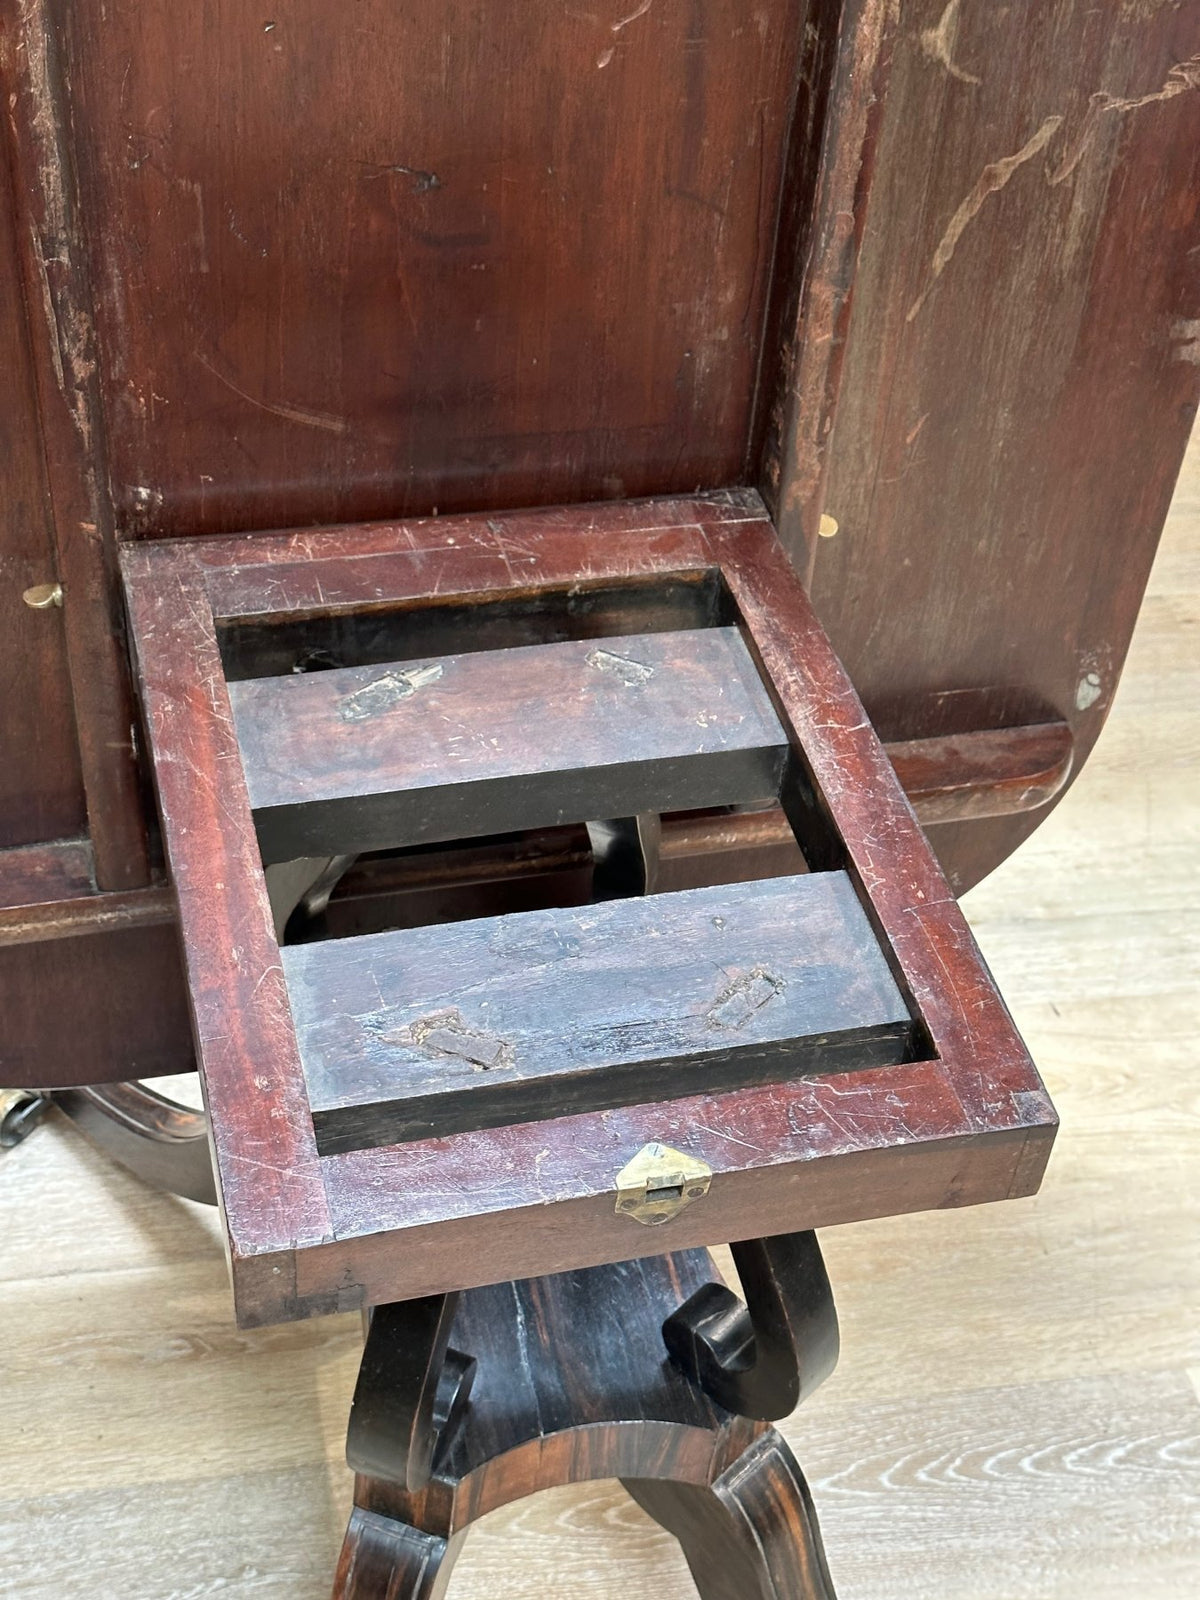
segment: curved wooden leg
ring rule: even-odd
[[[198,1202],[216,1205],[217,1199],[205,1112],[176,1102],[138,1081],[52,1091],[50,1099],[96,1146],[151,1186]]]
[[[461,1533],[447,1540],[394,1519],[354,1506],[335,1574],[333,1600],[416,1600],[443,1600],[462,1537]]]
[[[796,1460],[780,1435],[772,1429],[757,1440],[711,1487],[653,1479],[622,1479],[625,1488],[650,1516],[679,1540],[702,1600],[836,1600],[811,1495]]]
[[[786,1417],[833,1372],[840,1351],[836,1308],[815,1232],[809,1231],[732,1243],[731,1248],[746,1299],[745,1304],[722,1283],[708,1283],[665,1319],[662,1332],[668,1350],[688,1376],[725,1409],[737,1415],[767,1420]]]

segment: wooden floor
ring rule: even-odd
[[[845,1330],[839,1371],[785,1430],[811,1479],[841,1600],[1192,1600],[1200,1586],[1200,448],[1192,448],[1118,699],[1098,751],[1066,801],[1029,844],[966,902],[977,933],[1057,1102],[1064,1124],[1043,1193],[1031,1201],[836,1229],[822,1236]],[[306,1600],[327,1595],[351,1487],[340,1457],[359,1344],[351,1317],[247,1334],[234,1329],[215,1217],[201,1208],[150,1193],[99,1158],[67,1127],[52,1125],[0,1161],[0,1594],[51,1600],[73,1595],[131,1600]],[[677,1547],[610,1483],[545,1495],[494,1515],[474,1529],[449,1589],[450,1600],[640,1596],[679,1600],[693,1593]]]

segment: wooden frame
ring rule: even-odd
[[[203,1071],[240,1322],[249,1324],[349,1308],[662,1251],[664,1238],[615,1214],[614,1175],[649,1140],[682,1147],[712,1167],[711,1195],[670,1223],[672,1249],[927,1208],[1000,1199],[1036,1190],[1057,1125],[1053,1109],[883,751],[756,494],[705,497],[131,546],[121,559],[168,861],[176,889],[198,1053]],[[220,640],[236,628],[517,598],[542,590],[710,584],[718,574],[773,695],[806,782],[810,807],[839,836],[845,866],[929,1040],[928,1058],[894,1066],[319,1157],[233,724]]]

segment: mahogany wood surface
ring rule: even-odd
[[[902,1062],[919,1047],[913,1022],[846,875],[825,873],[410,929],[353,939],[309,943],[280,950],[318,1145],[323,1154],[729,1089],[817,1072],[841,1072]]]
[[[614,1172],[650,1139],[686,1147],[714,1170],[713,1194],[672,1223],[672,1241],[684,1246],[895,1210],[1022,1193],[1036,1184],[1053,1135],[1054,1115],[883,753],[766,519],[747,495],[345,530],[127,547],[124,565],[162,816],[184,929],[196,1034],[206,1076],[241,1318],[255,1322],[388,1298],[537,1273],[559,1246],[552,1214],[560,1206],[573,1260],[597,1262],[630,1254],[629,1226],[612,1208]],[[930,1040],[930,1059],[843,1075],[318,1157],[262,878],[248,896],[258,852],[217,647],[217,621],[303,609],[408,608],[492,596],[668,577],[701,583],[718,567],[800,760],[792,819],[813,865],[839,852]]]
[[[48,0],[22,32],[48,31],[57,59],[60,116],[71,121],[91,269],[115,515],[126,533],[191,533],[605,497],[737,481],[745,470],[797,68],[812,7],[801,0],[765,0],[754,23],[737,0],[580,12],[507,0],[442,7],[364,0],[344,27],[316,0],[299,0],[272,26],[232,5],[188,11],[138,0]],[[878,23],[880,0],[854,5]],[[832,36],[841,6],[821,19]]]
[[[924,826],[1016,815],[1041,809],[1061,791],[1071,774],[1075,757],[1073,734],[1067,722],[1060,720],[890,743],[884,746],[898,778]]]
[[[1200,394],[1196,265],[1200,229],[1200,7],[1063,0],[1011,8],[988,0],[904,0],[856,283],[852,329],[831,443],[826,507],[840,522],[839,536],[818,541],[810,586],[814,606],[882,738],[888,742],[1065,717],[1082,767],[1109,710]],[[936,828],[930,838],[956,892],[976,882],[1044,820],[1048,809]]]
[[[58,1088],[171,1074],[192,1069],[194,1056],[177,930],[169,908],[161,906],[155,916],[131,924],[124,912],[96,923],[69,919],[66,938],[60,923],[51,936],[6,943],[0,929],[0,1078],[6,1085]],[[43,919],[37,933],[44,936],[61,911],[61,903]],[[67,905],[86,911],[79,901]]]
[[[885,738],[905,741],[1065,719],[1081,766],[1105,716],[1200,386],[1192,329],[1200,20],[1193,9],[1051,0],[1029,19],[986,0],[916,0],[902,10],[873,0],[771,4],[761,42],[723,3],[550,21],[490,7],[465,30],[423,8],[371,6],[349,27],[313,3],[270,25],[217,6],[184,18],[169,4],[0,0],[0,59],[11,183],[0,198],[0,302],[8,383],[0,400],[5,567],[2,840],[20,844],[80,835],[86,806],[100,886],[122,890],[150,880],[112,549],[114,538],[497,503],[503,479],[524,499],[754,481],[768,494],[789,549],[812,565],[816,608]],[[1035,809],[934,821],[933,844],[958,891],[988,872],[1047,812],[1046,792]],[[18,602],[23,584],[62,579],[65,608],[33,613]],[[704,294],[749,284],[761,334]],[[570,123],[579,140],[543,174],[530,157]],[[98,937],[85,954],[98,985],[124,960]],[[717,413],[747,429],[736,472],[722,428],[700,437]],[[425,227],[478,201],[477,233]],[[430,42],[443,20],[452,47],[435,93]],[[841,534],[813,540],[825,482]],[[454,86],[486,77],[489,40],[500,52],[486,91],[463,100]],[[601,335],[592,364],[544,360]],[[672,181],[700,136],[699,187]],[[82,1038],[93,1080],[122,1071]],[[663,293],[691,283],[702,294],[663,314]],[[443,332],[472,311],[487,313],[458,340]],[[597,398],[612,401],[613,427],[592,427]],[[312,116],[271,117],[275,102],[315,107]],[[479,444],[477,423],[491,414],[504,431]],[[687,477],[705,453],[718,478]],[[658,399],[658,446],[642,427]],[[647,92],[665,74],[680,96]],[[562,427],[584,405],[586,430]],[[543,256],[524,249],[535,223]]]
[[[0,734],[4,743],[0,765],[0,849],[77,835],[87,822],[73,715],[62,609],[52,607],[38,612],[21,603],[24,589],[58,579],[52,529],[45,502],[44,467],[18,253],[14,197],[6,161],[0,171],[0,371],[5,375],[0,402],[0,572]]]
[[[0,1067],[7,1083],[60,1088],[124,1080],[136,1062],[152,1059],[161,1074],[192,1069],[193,1051],[174,940],[156,939],[151,983],[137,965],[148,943],[125,941],[77,947],[54,993],[54,1030],[43,1034],[35,1020],[48,977],[45,952],[12,948],[76,934],[101,934],[139,924],[175,927],[174,896],[164,884],[124,893],[95,893],[90,845],[84,840],[0,852],[0,944],[0,1003],[6,1016],[27,1015],[31,1026],[7,1037]],[[322,930],[337,937],[501,911],[583,903],[591,898],[592,863],[586,834],[536,835],[417,856],[365,859],[342,878],[322,919]],[[884,746],[920,820],[989,816],[1004,815],[1044,800],[1071,769],[1072,751],[1062,725],[1049,724]],[[777,807],[766,811],[692,813],[663,817],[653,890],[682,889],[804,871],[805,864],[785,815]],[[92,951],[103,960],[103,987],[125,1011],[124,1048],[114,1053],[111,1036],[90,1027]]]
[[[662,809],[667,798],[675,808],[768,801],[779,792],[786,739],[736,628],[708,629],[474,652],[234,682],[228,691],[260,845],[267,861],[431,843]]]

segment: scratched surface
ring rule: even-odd
[[[259,836],[267,860],[385,848],[612,816],[765,801],[776,795],[788,741],[737,629],[723,628],[516,648],[234,682],[228,691]]]
[[[829,446],[828,506],[843,532],[819,543],[810,589],[817,611],[883,739],[891,741],[1064,718],[1070,723],[1079,772],[1106,719],[1200,391],[1200,4],[1153,0],[1054,0],[1016,7],[987,0],[905,0],[859,271],[841,401]],[[930,840],[958,893],[989,871],[1048,815],[1046,806],[1028,815],[935,828]]]
[[[331,1151],[725,1089],[738,1085],[903,1061],[913,1046],[914,1027],[869,923],[844,873],[826,873],[707,888],[573,908],[552,909],[285,948],[281,953],[320,1150]]]
[[[367,530],[365,559],[356,560],[357,529],[247,540],[163,541],[126,546],[124,562],[167,844],[178,891],[198,1044],[208,1086],[243,1321],[275,1320],[542,1272],[548,1263],[622,1260],[635,1247],[612,1204],[614,1173],[652,1138],[697,1153],[715,1173],[710,1196],[672,1222],[672,1243],[683,1246],[1029,1193],[1039,1184],[1056,1126],[1053,1110],[874,732],[766,518],[741,499],[551,511],[478,519],[465,539],[440,520]],[[214,596],[236,616],[309,605],[329,577],[345,603],[356,592],[377,608],[427,597],[484,594],[712,571],[719,567],[809,785],[797,804],[843,834],[847,874],[933,1051],[920,1059],[644,1102],[319,1157],[283,975],[258,872],[259,853],[215,637]],[[461,1038],[457,1018],[421,1014],[423,1040]],[[272,588],[272,564],[281,566],[287,591]],[[236,561],[250,547],[248,587]]]
[[[444,509],[580,500],[736,481],[746,455],[805,8],[804,0],[763,0],[751,15],[740,0],[607,0],[588,6],[360,0],[348,10],[309,0],[260,14],[233,0],[188,7],[135,0],[83,0],[49,9],[84,195],[84,231],[92,253],[116,514],[126,532],[190,533]]]

